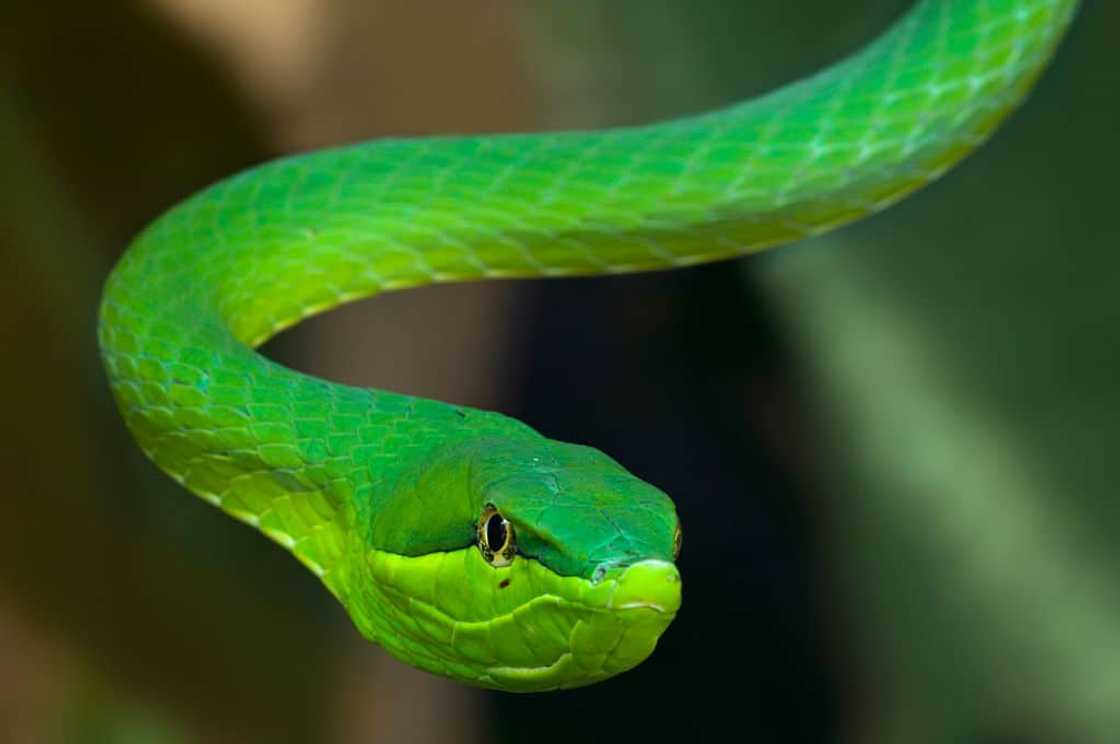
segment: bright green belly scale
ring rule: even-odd
[[[410,663],[475,684],[525,690],[584,684],[640,663],[674,615],[681,597],[672,550],[677,517],[669,500],[599,452],[553,442],[505,416],[381,391],[341,386],[288,370],[260,356],[252,348],[308,315],[382,291],[436,282],[625,272],[676,267],[734,256],[819,233],[878,210],[935,178],[981,142],[1022,97],[1049,58],[1075,11],[1077,0],[923,0],[888,32],[860,53],[814,77],[717,113],[645,127],[588,132],[380,141],[284,159],[224,180],[173,208],[137,238],[107,281],[99,337],[107,372],[126,423],[149,457],[186,487],[291,549],[342,600],[361,631]],[[487,505],[499,509],[517,538],[517,555],[510,567],[492,567],[474,545],[479,516]],[[625,609],[611,603],[618,592],[637,597]]]

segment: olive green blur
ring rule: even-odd
[[[830,731],[853,740],[1108,741],[1117,707],[1107,681],[1116,677],[1110,655],[1115,557],[1111,551],[1116,354],[1107,340],[1114,325],[1115,234],[1108,208],[1116,155],[1106,143],[1117,127],[1116,77],[1107,33],[1120,22],[1111,4],[1091,3],[1028,107],[976,158],[915,200],[827,241],[745,262],[746,282],[766,288],[808,374],[794,383],[836,421],[835,438],[805,444],[819,527],[831,578],[843,578],[821,623],[846,658],[827,667],[859,697]],[[49,701],[15,716],[0,704],[0,722],[53,720],[74,741],[82,726],[94,740],[186,740],[213,725],[235,739],[322,740],[338,736],[337,697],[350,688],[330,672],[334,639],[351,637],[311,575],[292,569],[290,557],[189,500],[134,458],[108,402],[89,338],[101,281],[129,235],[180,195],[283,149],[219,63],[163,16],[117,7],[51,2],[18,11],[0,52],[11,86],[5,86],[4,275],[5,349],[21,351],[21,362],[3,367],[12,426],[3,439],[9,495],[0,576],[6,631],[26,653],[4,654],[4,699]],[[371,134],[608,124],[690,112],[802,75],[877,34],[907,2],[749,4],[711,0],[677,6],[634,2],[555,4],[546,11],[569,56],[532,60],[569,88],[540,95],[538,119],[504,112],[527,104],[517,96],[459,119],[442,111],[460,102],[453,90],[428,107],[410,105],[408,86],[380,88]],[[423,12],[423,23],[361,32],[400,39],[383,55],[409,60],[409,44],[425,49],[423,63],[402,65],[401,80],[428,82],[423,69],[453,53],[437,12]],[[729,639],[691,634],[667,638],[690,649],[649,661],[711,697],[712,670]],[[764,680],[743,677],[743,706],[727,714],[743,737],[780,738],[751,703]],[[458,726],[457,736],[519,741],[508,697],[484,727]],[[752,492],[673,490],[674,497],[715,513]],[[640,684],[629,675],[572,700],[619,700]],[[717,530],[686,525],[685,558],[696,562]],[[1016,513],[1085,539],[1049,541]],[[487,55],[458,56],[444,68],[486,69]],[[575,378],[604,373],[606,361],[574,362]],[[1012,585],[1037,598],[1029,609],[1005,600]],[[914,352],[924,376],[896,363],[899,347]],[[977,489],[965,477],[989,465],[997,474]],[[955,443],[987,462],[961,469]],[[532,740],[564,740],[572,718]],[[367,701],[376,720],[395,720],[389,705]],[[972,447],[958,433],[979,428],[981,442]],[[729,521],[719,530],[741,538],[744,525]],[[695,720],[697,741],[720,740]],[[970,544],[999,546],[992,551],[960,549],[966,532]],[[932,476],[921,467],[929,460],[947,465]],[[927,401],[916,413],[901,403]],[[373,332],[355,342],[377,344]]]

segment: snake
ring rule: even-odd
[[[147,457],[191,492],[255,528],[295,555],[339,601],[360,633],[406,664],[474,686],[511,691],[540,691],[588,685],[633,668],[648,657],[681,608],[681,525],[671,498],[596,448],[554,440],[501,413],[370,388],[341,385],[284,367],[255,350],[264,341],[308,316],[382,292],[444,282],[608,274],[672,269],[726,259],[807,238],[875,213],[937,178],[984,141],[1023,99],[1047,64],[1076,13],[1079,0],[920,0],[868,45],[812,76],[716,111],[640,126],[533,133],[384,139],[284,157],[222,180],[174,206],[139,233],[108,276],[99,309],[98,341],[107,378],[125,424]]]

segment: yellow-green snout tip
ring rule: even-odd
[[[675,565],[667,561],[655,560],[645,560],[626,567],[618,578],[617,585],[608,606],[615,610],[638,609],[648,609],[674,616],[680,606],[681,598],[681,582],[679,572]]]
[[[675,564],[662,560],[646,560],[605,571],[598,580],[556,574],[537,560],[518,556],[508,567],[493,568],[473,548],[410,558],[376,551],[370,554],[369,604],[376,612],[353,612],[363,632],[407,663],[475,685],[511,691],[539,691],[588,685],[635,667],[652,653],[659,638],[675,617],[681,603],[681,578]]]

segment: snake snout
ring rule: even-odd
[[[682,585],[679,571],[673,563],[660,560],[645,560],[629,566],[623,570],[610,603],[611,609],[631,609],[644,608],[671,615],[677,612],[681,603]]]

